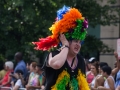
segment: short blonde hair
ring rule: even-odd
[[[8,66],[11,71],[14,67],[14,65],[12,61],[7,61],[6,63],[5,61],[5,65],[7,68]]]

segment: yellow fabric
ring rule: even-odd
[[[79,87],[79,90],[90,90],[89,86],[86,79],[84,74],[82,73],[80,69],[78,71],[77,79]],[[68,80],[65,85],[62,86],[66,86],[68,83],[70,79],[70,77],[69,73],[65,70],[63,70],[63,72],[59,74],[58,78],[55,85],[52,86],[51,90],[61,90],[56,88],[58,87],[56,87],[65,76],[69,77],[67,78]],[[69,90],[74,90],[72,88]],[[62,85],[62,84],[61,83],[61,85]]]
[[[84,74],[82,74],[80,70],[78,70],[78,74],[77,78],[80,90],[90,90],[89,86],[86,79]]]
[[[0,73],[0,79],[3,79],[4,75],[5,77],[6,71],[5,70],[1,70]]]

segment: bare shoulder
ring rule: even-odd
[[[107,80],[109,82],[113,82],[113,79],[110,77],[108,77]]]
[[[98,76],[97,79],[100,80],[104,79],[105,78],[101,75],[102,76]]]

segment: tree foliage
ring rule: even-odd
[[[109,22],[116,22],[118,19],[117,15],[111,14],[108,13],[114,9],[107,5],[102,6],[99,4],[98,4],[97,0],[0,0],[0,42],[1,40],[0,49],[1,53],[0,53],[2,56],[6,56],[13,55],[15,52],[20,51],[27,53],[31,51],[35,52],[31,43],[33,41],[37,41],[39,37],[43,37],[47,36],[50,32],[48,32],[48,28],[51,26],[55,19],[56,15],[56,11],[64,5],[65,5],[78,8],[89,21],[89,25],[94,26],[99,25],[97,24],[108,25],[111,23]],[[108,0],[110,4],[111,3],[113,4],[116,2],[112,2],[116,0]],[[41,51],[37,51],[41,54],[43,53]],[[102,16],[102,20],[101,18]]]

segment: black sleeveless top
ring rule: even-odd
[[[75,78],[77,78],[78,73],[78,69],[80,69],[83,74],[85,74],[85,63],[82,57],[80,56],[82,55],[77,55],[78,62],[76,67],[73,71],[69,65],[68,66],[67,59],[64,65],[59,69],[54,69],[50,67],[47,67],[46,65],[48,62],[48,56],[50,55],[48,55],[45,61],[43,68],[45,72],[46,81],[45,86],[45,90],[51,90],[51,86],[52,88],[56,83],[57,80],[59,76],[63,71],[63,70],[67,72],[70,76],[70,81],[72,81],[74,84]],[[60,90],[70,90],[70,83],[69,81],[68,83],[65,87],[64,89],[63,88],[61,89],[60,88],[59,86],[61,85],[59,85],[56,87],[59,87],[59,88],[58,90]],[[59,51],[53,51],[52,53],[52,57],[59,53]],[[75,90],[79,90],[77,88],[78,88],[78,84],[77,83],[77,87],[76,85],[77,89],[76,87]]]

